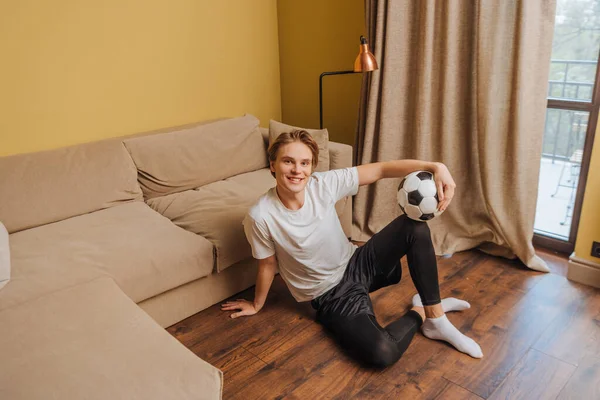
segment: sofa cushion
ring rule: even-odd
[[[0,181],[0,219],[10,233],[58,221],[135,200],[142,201],[142,194],[137,179],[137,172],[129,154],[120,140],[108,140],[48,151],[4,157],[0,157],[0,170],[2,174]]]
[[[263,168],[263,169],[234,176],[226,179],[226,181],[236,183],[244,187],[245,191],[249,192],[256,197],[255,201],[263,194],[276,185],[276,180],[271,174],[269,168]]]
[[[141,301],[188,282],[208,275],[212,271],[213,255],[212,244],[203,238],[181,229],[142,202],[133,202],[10,235],[12,262],[12,280],[0,293],[0,310],[62,288],[91,280],[99,276],[111,276],[126,294],[136,302]]]
[[[307,131],[313,138],[316,142],[319,148],[319,153],[318,162],[315,171],[318,172],[328,171],[330,169],[329,152],[329,138],[327,129],[309,129],[288,125],[271,119],[269,129],[269,146],[273,143],[280,134],[293,131],[298,129]]]
[[[10,255],[9,240],[9,236],[7,231],[1,221],[0,224],[0,289],[4,287],[8,282],[10,278],[11,264]]]
[[[124,141],[138,169],[138,178],[145,196],[147,199],[191,189],[235,175],[260,169],[267,166],[267,162],[263,139],[259,127],[259,120],[249,114],[243,117],[224,120],[172,132],[133,138]]]
[[[242,222],[251,205],[265,192],[276,183],[270,175],[267,169],[243,174],[235,178],[212,183],[196,189],[149,200],[148,203],[152,208],[168,218],[178,226],[202,236],[209,240],[216,247],[216,261],[215,268],[219,272],[239,261],[251,256],[251,251],[243,230]],[[242,185],[237,181],[246,181],[248,185]]]
[[[67,288],[13,308],[0,312],[0,399],[220,399],[222,391],[222,373],[195,355],[159,326],[118,288],[112,279],[100,278],[85,284]]]

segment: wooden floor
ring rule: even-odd
[[[253,317],[232,319],[216,305],[169,328],[169,332],[200,357],[224,371],[224,397],[247,400],[268,398],[309,399],[330,398],[351,399],[600,399],[600,291],[568,281],[565,277],[567,260],[550,253],[538,252],[550,265],[552,271],[549,275],[528,270],[517,262],[488,256],[477,251],[467,251],[438,261],[442,297],[452,296],[469,300],[472,309],[447,314],[453,324],[480,344],[485,356],[479,361],[460,353],[445,343],[430,340],[418,333],[401,360],[385,370],[365,369],[347,357],[313,318],[314,312],[309,305],[295,302],[278,276],[264,309]],[[408,310],[415,290],[405,265],[400,285],[382,289],[372,295],[378,321],[385,326]],[[252,300],[254,288],[234,297]]]

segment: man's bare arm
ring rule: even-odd
[[[263,307],[266,301],[268,293],[273,281],[275,275],[277,271],[277,265],[276,256],[274,255],[264,259],[258,260],[258,270],[255,291],[255,297],[253,302],[241,299],[224,303],[220,308],[224,311],[239,311],[230,315],[231,318],[236,318],[242,316],[249,316],[258,313]]]
[[[357,166],[359,181],[359,186],[370,184],[384,178],[400,178],[405,176],[414,171],[421,170],[432,172],[434,175],[439,199],[438,210],[443,211],[447,208],[454,195],[456,185],[450,173],[445,165],[441,163],[408,159],[406,160],[399,160],[380,162],[361,165]]]
[[[259,260],[259,264],[255,292],[254,305],[258,313],[263,307],[277,270],[277,263],[276,256],[274,255],[265,259]]]
[[[414,171],[421,170],[429,171],[433,173],[435,172],[437,163],[424,161],[407,159],[408,160],[399,160],[371,163],[357,166],[360,186],[370,184],[384,178],[398,178],[403,177]]]

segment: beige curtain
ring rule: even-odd
[[[443,215],[429,222],[437,254],[448,254],[477,247],[489,253],[512,258],[516,256],[531,269],[549,271],[546,265],[535,253],[532,242],[544,124],[555,7],[555,0],[423,0],[417,1],[367,0],[365,4],[369,42],[381,68],[365,77],[356,146],[355,162],[359,164],[396,159],[413,158],[444,162],[458,184],[454,200]],[[388,179],[360,189],[355,201],[353,221],[353,240],[367,240],[400,213],[396,200],[396,192],[400,179]]]

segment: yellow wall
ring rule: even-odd
[[[220,117],[253,113],[266,127],[270,118],[305,127],[318,127],[318,79],[321,72],[351,69],[358,50],[359,36],[364,33],[364,0],[237,0],[221,1],[199,0],[122,0],[88,1],[66,0],[47,1],[23,0],[18,1],[0,0],[0,156],[52,148]],[[327,76],[324,82],[324,121],[332,140],[353,144],[358,111],[361,75]],[[600,129],[596,136],[575,250],[576,256],[597,262],[590,254],[592,240],[600,241]]]
[[[596,263],[600,263],[600,259],[591,256],[592,241],[600,242],[600,124],[598,124],[596,131],[595,138],[587,181],[586,187],[576,242],[575,247],[575,255],[580,258],[586,259]]]
[[[283,122],[306,128],[319,128],[318,86],[320,74],[325,71],[351,70],[359,49],[360,35],[365,33],[364,20],[364,0],[278,0],[282,114]],[[330,76],[324,78],[324,127],[328,128],[331,140],[353,145],[358,114],[361,82],[361,74],[352,75]]]
[[[241,115],[246,112],[256,115],[266,127],[270,118],[280,118],[281,112],[276,0],[236,0],[222,1],[200,0],[63,0],[47,1],[25,0],[0,0],[0,155],[42,150],[220,117]]]
[[[317,128],[319,123],[318,102],[318,78],[323,71],[347,70],[352,69],[354,60],[358,52],[358,37],[365,32],[364,21],[364,0],[308,0],[302,1],[278,0],[282,114],[283,121],[290,124],[308,128]],[[361,77],[357,75],[331,76],[324,78],[324,125],[329,131],[332,140],[354,145],[354,135],[358,114],[358,104],[360,95]],[[590,255],[592,241],[600,241],[600,125],[599,123],[590,167],[575,249],[576,256],[596,262],[600,260]]]

